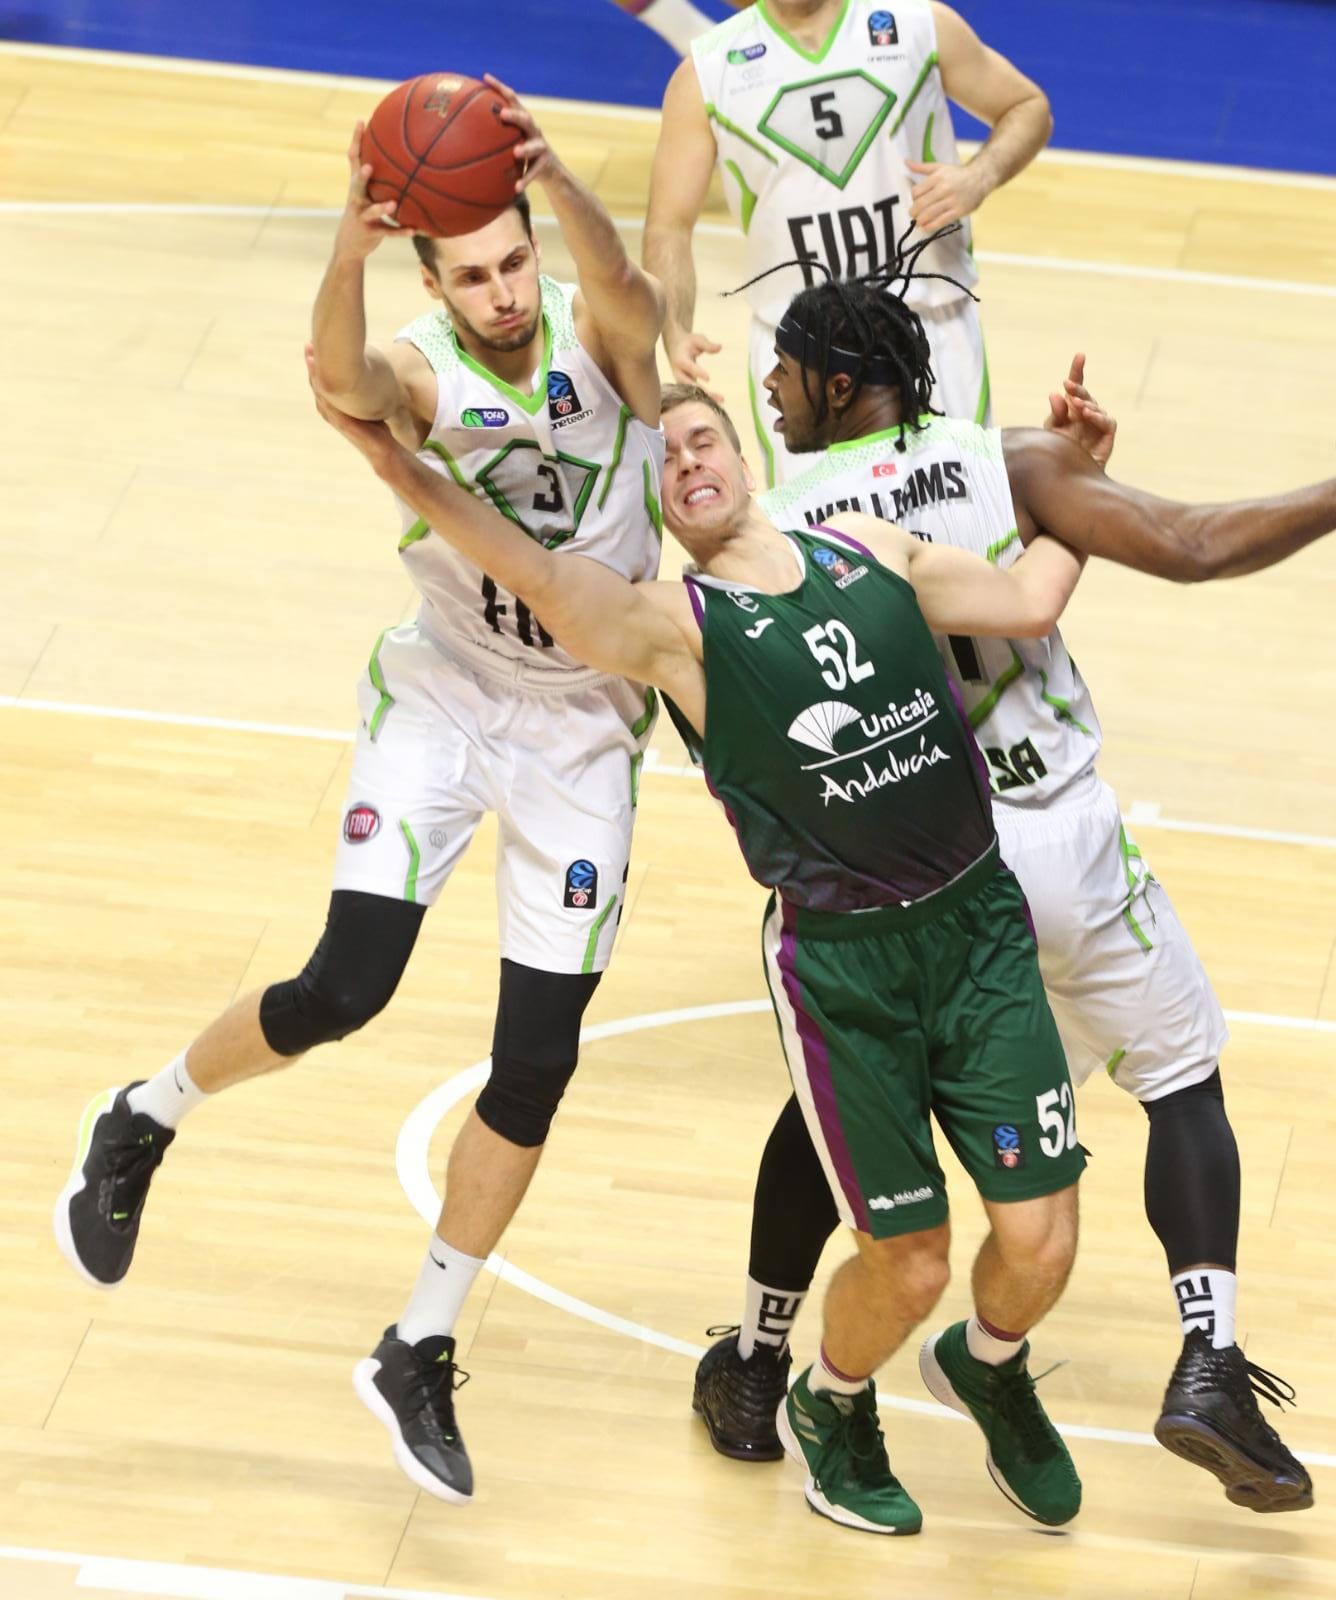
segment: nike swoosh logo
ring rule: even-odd
[[[439,1260],[429,1251],[429,1255],[434,1264],[438,1266],[441,1270],[446,1270],[446,1263]]]
[[[174,1068],[174,1081],[179,1093],[184,1094],[184,1088],[180,1081],[178,1068]]]
[[[745,630],[747,638],[758,639],[766,628],[775,620],[768,617],[761,620],[751,628]]]

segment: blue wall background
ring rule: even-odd
[[[1324,173],[1336,172],[1336,0],[954,0],[978,31],[1045,87],[1054,105],[1056,146]],[[381,0],[144,0],[0,0],[0,38],[392,78],[444,67],[473,74],[489,69],[528,93],[655,106],[677,57],[657,37],[603,0]],[[721,0],[695,0],[715,16],[728,14]],[[977,137],[978,127],[961,116],[959,131]]]

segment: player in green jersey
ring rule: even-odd
[[[1312,1505],[1310,1476],[1261,1416],[1255,1395],[1292,1399],[1292,1392],[1246,1360],[1234,1337],[1235,1254],[1241,1201],[1238,1150],[1224,1105],[1218,1062],[1225,1022],[1190,940],[1121,825],[1115,795],[1098,780],[1099,723],[1088,693],[1057,631],[1047,640],[940,639],[938,647],[992,768],[994,816],[1006,860],[1021,882],[1036,923],[1041,967],[1075,1082],[1102,1068],[1145,1106],[1150,1129],[1144,1173],[1146,1213],[1166,1255],[1184,1341],[1155,1431],[1166,1447],[1218,1475],[1234,1503],[1270,1512]],[[1113,433],[1080,384],[1080,364],[1054,407],[1087,442],[1091,454],[1040,428],[989,430],[927,415],[927,347],[916,314],[876,281],[825,285],[796,297],[782,322],[767,385],[785,440],[809,469],[762,499],[769,514],[798,525],[822,522],[841,506],[898,516],[925,539],[1012,561],[1041,527],[1083,551],[1179,581],[1239,575],[1270,566],[1336,527],[1336,481],[1236,506],[1177,505],[1114,482],[1101,470]],[[720,1452],[742,1459],[773,1459],[781,1446],[767,1414],[787,1385],[786,1339],[837,1216],[798,1104],[790,1100],[770,1136],[758,1174],[747,1287],[740,1327],[708,1351],[698,1370],[694,1402]]]
[[[922,1513],[891,1472],[877,1418],[872,1374],[934,1307],[948,1279],[947,1201],[929,1123],[930,1109],[979,1190],[992,1227],[974,1266],[976,1321],[989,1343],[981,1360],[958,1323],[934,1337],[933,1391],[984,1428],[991,1475],[1011,1501],[1045,1524],[1065,1524],[1080,1508],[1080,1479],[1034,1393],[1023,1335],[1061,1294],[1076,1248],[1076,1183],[1083,1166],[1065,1060],[1042,989],[1023,897],[998,855],[984,770],[928,630],[1042,637],[1054,624],[1079,576],[1080,562],[1065,546],[1041,537],[1008,571],[963,553],[922,543],[887,523],[856,514],[804,533],[782,533],[758,509],[732,424],[707,401],[689,398],[666,412],[665,519],[698,563],[684,583],[630,583],[595,561],[553,554],[410,454],[382,425],[351,420],[320,399],[321,412],[440,536],[524,600],[562,646],[594,668],[658,684],[669,696],[733,825],[752,874],[773,890],[764,929],[766,971],[791,1074],[842,1216],[855,1231],[858,1250],[831,1283],[820,1358],[799,1378],[778,1419],[789,1451],[806,1469],[808,1502],[835,1521],[884,1534],[917,1532]]]

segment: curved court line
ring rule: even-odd
[[[417,1214],[434,1229],[442,1204],[430,1174],[429,1154],[431,1137],[446,1113],[486,1080],[490,1069],[490,1057],[466,1067],[429,1094],[408,1114],[396,1142],[395,1161],[400,1184]],[[493,1251],[484,1268],[512,1286],[578,1318],[633,1339],[697,1360],[705,1353],[704,1348],[614,1314],[567,1293],[518,1268]],[[705,1005],[637,1015],[600,1024],[581,1030],[581,1044],[674,1024],[765,1012],[772,1008],[767,998]],[[1152,1435],[1133,1431],[1062,1423],[1056,1425],[1059,1433],[1069,1438],[1161,1448]],[[934,1402],[886,1394],[877,1396],[880,1408],[959,1421],[968,1419]],[[1298,1452],[1300,1459],[1310,1465],[1336,1467],[1336,1455]],[[1237,1020],[1266,1021],[1294,1025],[1300,1020],[1227,1012]]]

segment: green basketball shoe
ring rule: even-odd
[[[1027,1341],[1016,1356],[998,1367],[976,1360],[967,1349],[965,1322],[959,1322],[926,1340],[920,1351],[920,1371],[930,1392],[942,1403],[977,1422],[986,1437],[988,1471],[1001,1492],[1027,1515],[1049,1526],[1060,1526],[1075,1517],[1081,1505],[1081,1484],[1068,1451],[1046,1415],[1025,1364],[1030,1350]]]
[[[800,1375],[777,1410],[776,1426],[786,1453],[807,1471],[805,1496],[812,1510],[844,1525],[883,1535],[916,1534],[922,1526],[922,1513],[891,1471],[877,1415],[874,1384],[856,1396],[810,1390],[810,1366]]]

